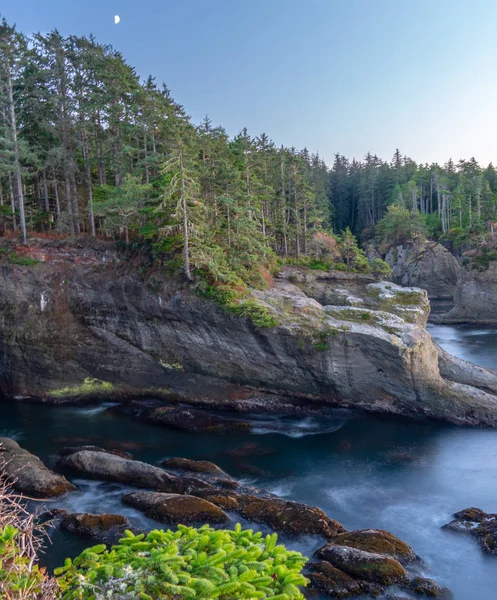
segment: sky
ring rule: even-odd
[[[336,153],[360,159],[369,151],[389,161],[396,148],[420,163],[440,162],[474,156],[481,164],[497,163],[497,0],[153,0],[0,0],[0,14],[26,34],[56,28],[63,34],[94,34],[99,42],[113,44],[144,79],[150,73],[167,86],[197,124],[207,113],[214,123],[223,127],[233,136],[245,126],[253,136],[266,132],[277,145],[304,147],[321,155],[330,165]],[[114,15],[120,15],[120,24],[114,24]]]

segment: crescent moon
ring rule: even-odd
[[[114,18],[114,23],[117,24],[120,22],[120,17],[117,15],[115,15]]]

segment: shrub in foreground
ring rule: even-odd
[[[110,551],[103,545],[87,549],[73,561],[67,559],[64,567],[55,570],[62,592],[62,600],[93,600],[108,599],[119,600],[204,599],[231,600],[235,598],[284,600],[303,599],[299,586],[305,586],[308,580],[300,573],[307,559],[298,552],[290,551],[277,544],[277,534],[264,536],[236,525],[235,530],[215,530],[206,525],[198,529],[182,526],[176,531],[153,530],[147,535],[141,534],[136,536],[129,532]]]

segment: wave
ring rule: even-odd
[[[316,416],[310,416],[297,421],[274,417],[266,420],[258,420],[254,423],[254,427],[251,433],[259,435],[278,434],[293,438],[299,438],[312,435],[326,434],[335,432],[342,428],[347,421],[343,420],[334,420],[328,421]]]
[[[71,409],[81,415],[87,416],[91,416],[100,414],[115,406],[119,406],[119,403],[115,402],[105,402],[97,406],[77,407]]]

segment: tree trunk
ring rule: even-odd
[[[17,126],[14,101],[12,80],[10,74],[10,65],[8,65],[7,73],[8,73],[7,87],[10,116],[10,123],[13,147],[14,165],[14,177],[17,194],[20,217],[20,223],[23,241],[25,245],[27,241],[25,213],[24,201],[19,154],[19,150],[17,134]]]
[[[187,208],[187,203],[185,183],[185,176],[182,151],[180,149],[179,160],[180,158],[181,181],[181,195],[183,215],[183,224],[184,246],[184,260],[185,274],[188,280],[192,281],[191,269],[190,268],[189,245],[188,215]]]

